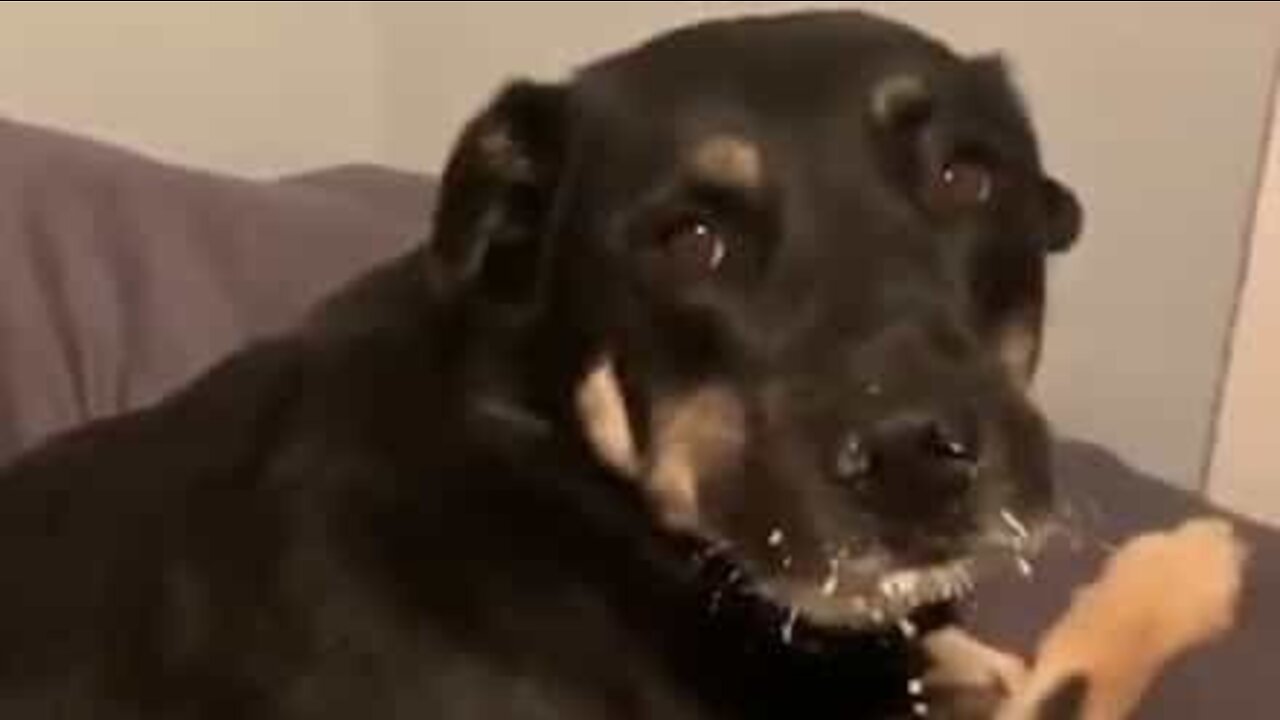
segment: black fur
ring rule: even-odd
[[[24,457],[0,475],[0,718],[772,718],[796,714],[889,719],[912,711],[906,681],[923,669],[915,645],[883,627],[831,628],[761,585],[811,585],[835,546],[857,558],[882,553],[878,572],[976,553],[998,507],[1035,519],[1049,510],[1045,427],[997,360],[996,344],[1010,326],[1039,333],[1046,251],[1067,247],[1078,232],[1079,210],[1065,188],[1041,173],[1030,128],[998,62],[964,60],[912,31],[856,13],[830,13],[717,23],[679,32],[585,69],[564,86],[515,82],[464,130],[446,172],[433,240],[340,292],[296,331],[242,351],[161,405],[71,432]],[[728,388],[744,412],[748,446],[700,479],[697,522],[668,527],[642,483],[603,462],[582,431],[573,392],[602,354],[615,360],[640,453],[656,452],[647,419],[658,404],[710,383]],[[921,410],[952,413],[982,436],[970,487],[951,489],[951,471],[885,450],[855,488],[832,479],[829,462],[847,433],[871,437],[882,420]],[[708,133],[731,133],[759,150],[763,182],[755,189],[713,187],[683,170],[686,151]],[[690,218],[708,222],[732,244],[715,275],[688,277],[665,252],[667,233]],[[993,168],[993,196],[980,208],[934,193],[940,163],[959,156]],[[926,96],[876,118],[871,94],[886,76],[906,73],[923,80]],[[785,528],[785,559],[767,535]]]

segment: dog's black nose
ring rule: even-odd
[[[981,450],[977,422],[957,413],[911,410],[889,414],[862,428],[846,433],[836,454],[833,470],[837,478],[858,483],[880,477],[911,492],[927,489],[962,490],[975,475]]]

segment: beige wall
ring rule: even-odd
[[[868,6],[923,25],[970,49],[1007,48],[1037,110],[1051,165],[1078,187],[1090,213],[1087,237],[1076,253],[1056,265],[1051,338],[1039,390],[1056,421],[1069,432],[1106,443],[1140,466],[1185,485],[1199,484],[1207,457],[1212,414],[1260,142],[1267,73],[1280,40],[1280,3],[887,3],[655,2],[641,3],[374,3],[388,75],[388,146],[399,161],[420,167],[437,168],[459,123],[506,76],[516,73],[555,75],[582,59],[676,22],[717,14],[850,4]]]
[[[459,126],[506,80],[517,76],[558,77],[580,62],[642,40],[650,33],[701,16],[700,3],[678,2],[373,2],[388,85],[386,117],[389,151],[401,162],[414,167],[433,169],[441,167]]]
[[[1278,86],[1272,116],[1272,132],[1255,215],[1246,280],[1242,294],[1212,466],[1210,492],[1214,498],[1258,518],[1280,523],[1280,417],[1280,90]]]
[[[265,173],[357,159],[384,159],[384,111],[372,16],[366,3],[63,2],[59,3],[0,2],[0,114],[84,132],[180,161],[217,169]]]

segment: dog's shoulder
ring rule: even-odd
[[[176,483],[184,476],[217,472],[220,466],[235,465],[261,449],[262,437],[296,390],[302,356],[298,343],[290,338],[259,343],[238,352],[212,367],[189,385],[152,406],[98,419],[56,436],[18,457],[0,473],[0,512],[13,512],[15,508],[33,502],[39,494],[93,495],[96,488],[122,489],[136,486],[142,478],[165,474]]]
[[[24,542],[52,544],[51,539],[86,538],[113,522],[137,527],[139,517],[161,515],[190,505],[186,498],[219,486],[253,491],[275,472],[292,446],[326,432],[331,418],[353,410],[352,401],[371,390],[360,385],[362,374],[367,383],[393,384],[402,378],[372,371],[392,371],[397,343],[401,350],[412,332],[401,330],[412,302],[403,296],[403,262],[397,261],[368,273],[331,295],[304,323],[279,335],[255,340],[216,363],[165,398],[148,406],[95,420],[46,440],[0,469],[0,533],[10,541],[0,544],[0,553],[7,555]]]
[[[397,414],[395,408],[355,405],[372,390],[383,392],[376,402],[393,402],[391,388],[413,361],[395,352],[407,348],[414,311],[398,277],[406,263],[397,261],[366,275],[335,294],[294,330],[249,344],[156,404],[89,423],[50,439],[0,469],[0,570],[13,581],[0,595],[0,715],[23,714],[56,696],[71,709],[77,701],[98,709],[104,691],[137,698],[171,680],[165,673],[198,673],[220,653],[227,658],[270,657],[304,651],[305,640],[288,640],[289,590],[289,545],[301,539],[295,526],[317,516],[338,498],[321,495],[303,475],[329,467],[332,453],[324,438],[364,421],[343,413]],[[345,471],[330,476],[345,482],[361,474],[351,465],[378,454],[378,450],[348,451]],[[324,556],[333,552],[321,539],[307,537],[312,552]],[[354,448],[368,438],[352,437],[334,448]],[[235,688],[221,687],[216,692],[236,694]]]
[[[216,546],[238,536],[244,543],[216,553],[222,561],[253,559],[247,546],[263,535],[263,522],[242,520],[217,508],[237,502],[220,482],[248,474],[269,455],[276,421],[289,409],[298,380],[301,355],[293,340],[267,341],[225,360],[181,392],[151,407],[87,424],[56,437],[24,455],[0,472],[0,568],[9,579],[0,595],[0,715],[21,717],[46,716],[36,709],[57,702],[57,712],[77,713],[82,705],[99,713],[104,669],[117,667],[124,683],[143,682],[141,673],[126,681],[146,657],[162,657],[179,649],[160,640],[172,630],[188,634],[202,625],[204,612],[178,596],[204,606],[208,594],[194,589],[207,578],[199,539]]]

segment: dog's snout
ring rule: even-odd
[[[922,420],[917,431],[920,436],[921,452],[938,460],[962,464],[971,464],[977,461],[980,448],[980,441],[974,428],[974,423],[948,418],[939,414]]]
[[[982,440],[978,431],[978,422],[964,413],[935,408],[926,410],[915,409],[892,412],[862,427],[849,430],[841,439],[835,454],[834,473],[837,478],[868,488],[883,487],[884,491],[909,497],[921,492],[959,493],[964,491],[976,471],[982,449]]]

